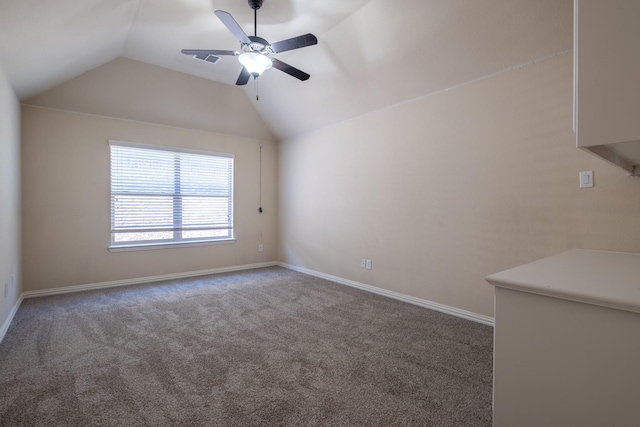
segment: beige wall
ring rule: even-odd
[[[18,300],[22,290],[20,271],[21,267],[20,246],[20,230],[21,226],[20,213],[20,110],[18,101],[0,65],[0,329],[4,323]],[[4,296],[4,285],[9,283],[8,296]]]
[[[576,148],[572,127],[572,54],[566,54],[464,86],[427,96],[281,142],[279,146],[279,259],[283,262],[493,317],[493,288],[484,281],[485,275],[576,247],[640,253],[640,179],[628,178],[621,171]],[[578,171],[594,170],[595,188],[579,189]],[[373,270],[360,269],[360,258],[373,259]]]
[[[161,124],[190,129],[195,129],[256,139],[274,141],[273,135],[255,109],[243,90],[235,87],[121,57],[22,102],[25,104],[50,108]],[[196,64],[207,67],[207,63]]]
[[[263,214],[259,214],[259,140],[215,133],[62,111],[24,105],[22,110],[23,232],[24,290],[31,291],[86,284],[272,261],[276,260],[276,147],[274,142],[263,141]],[[235,154],[235,243],[156,250],[110,253],[107,249],[110,240],[109,139],[231,153]],[[264,244],[264,252],[257,252],[258,243]]]
[[[493,316],[493,289],[484,282],[485,275],[575,247],[640,252],[640,181],[575,148],[571,124],[572,56],[567,54],[461,87],[408,102],[278,143],[265,141],[263,215],[257,214],[259,139],[27,106],[23,106],[23,265],[25,290],[36,290],[277,260],[481,314]],[[234,244],[135,252],[109,253],[108,139],[232,152],[236,154],[236,224],[238,241]],[[82,79],[40,100],[58,109],[84,95],[86,82]],[[578,189],[578,172],[582,170],[594,170],[596,187],[592,189]],[[91,81],[106,95],[116,83],[99,72]],[[374,260],[371,272],[359,267],[361,257]],[[264,243],[265,252],[257,253],[257,243]]]

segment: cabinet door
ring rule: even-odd
[[[575,0],[575,44],[574,49],[576,64],[575,74],[576,110],[576,131],[578,147],[588,147],[635,141],[640,141],[640,0]]]
[[[562,299],[496,287],[496,300],[494,358],[494,427],[578,426],[583,427],[620,426],[638,426],[640,418],[639,392],[640,372],[637,365],[640,358],[640,314]]]

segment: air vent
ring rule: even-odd
[[[216,63],[220,58],[218,56],[206,54],[200,54],[198,55],[197,55],[192,56],[196,59],[202,60],[214,64],[212,63]]]

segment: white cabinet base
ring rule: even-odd
[[[488,276],[487,281],[495,286],[494,395],[494,427],[562,427],[566,426],[593,427],[609,426],[624,427],[640,427],[640,254],[617,253],[600,251],[574,250]]]
[[[516,426],[522,427],[557,426],[640,426],[640,314],[497,287],[495,291],[496,299],[494,368],[494,427]]]

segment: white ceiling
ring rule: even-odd
[[[533,61],[570,51],[572,47],[572,0],[266,0],[258,15],[258,35],[273,42],[310,32],[318,37],[319,45],[279,54],[278,58],[312,75],[310,80],[301,82],[275,69],[267,71],[259,80],[260,101],[256,102],[254,82],[236,90],[250,98],[255,108],[277,138],[281,139],[370,112],[397,103],[443,90]],[[0,0],[0,62],[20,99],[24,100],[121,56],[233,86],[241,68],[234,57],[224,57],[214,65],[180,54],[182,48],[238,50],[238,43],[212,12],[217,9],[229,11],[248,34],[253,34],[253,12],[244,0],[19,0]]]

